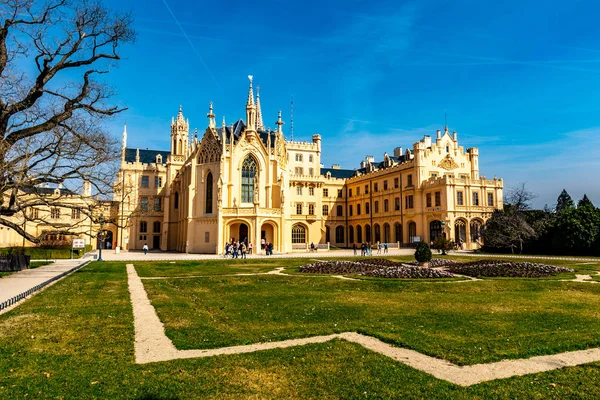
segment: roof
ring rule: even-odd
[[[343,179],[347,179],[355,175],[355,170],[340,169],[326,168],[321,168],[320,173],[324,176],[328,173],[330,173],[331,177],[334,178]]]
[[[246,126],[243,120],[241,118],[233,124],[233,130],[234,142],[238,141],[242,133],[246,130]],[[268,131],[262,130],[257,130],[258,135],[265,146],[266,147],[268,143]],[[231,136],[232,126],[225,126],[226,138],[226,144],[230,144],[230,140]],[[274,148],[275,142],[276,132],[271,130],[271,148]],[[221,140],[223,136],[223,128],[221,127],[216,129],[218,135]]]
[[[145,150],[139,149],[140,162],[146,164],[156,163],[156,158],[158,154],[162,155],[163,163],[166,163],[168,157],[171,151],[161,150]],[[125,148],[125,162],[135,162],[137,149],[129,148]]]
[[[76,193],[68,189],[64,188],[60,188],[52,187],[54,188],[46,187],[38,187],[25,186],[18,189],[29,194],[35,193],[41,195],[54,195],[57,188],[62,196],[71,195],[75,195]]]

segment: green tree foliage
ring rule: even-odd
[[[416,247],[415,256],[416,261],[420,262],[421,263],[429,262],[430,261],[432,257],[432,253],[428,244],[424,242],[420,242]]]
[[[561,253],[574,254],[590,254],[598,251],[596,247],[600,236],[600,210],[595,207],[585,194],[578,204],[577,208],[573,208],[556,215],[552,228],[552,243],[555,250]]]
[[[569,210],[574,209],[575,205],[571,197],[567,192],[565,189],[563,189],[557,200],[557,204],[555,209],[557,213],[560,213]]]
[[[580,200],[579,201],[577,206],[578,208],[583,207],[594,207],[593,204],[586,194],[584,194],[583,198]]]

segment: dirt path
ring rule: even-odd
[[[146,293],[141,280],[132,264],[127,264],[128,281],[134,317],[135,339],[135,360],[139,364],[177,359],[210,357],[222,355],[239,354],[318,343],[339,339],[358,344],[366,348],[438,378],[463,386],[467,386],[492,380],[554,370],[565,367],[600,361],[600,348],[568,352],[553,355],[533,357],[528,359],[508,360],[492,363],[467,366],[458,366],[447,361],[422,354],[417,351],[396,347],[369,336],[352,332],[281,341],[203,350],[177,350],[170,339],[165,334],[164,326],[159,319]],[[271,271],[272,275],[279,273]]]

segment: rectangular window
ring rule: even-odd
[[[410,209],[414,208],[414,202],[413,195],[407,195],[405,199],[405,207],[406,209]]]
[[[413,186],[412,174],[409,174],[407,177],[407,186]]]
[[[314,168],[309,168],[309,175],[312,176],[314,175]]]
[[[360,187],[357,187],[356,190],[356,194],[357,196],[360,195]]]
[[[141,221],[140,224],[140,233],[146,233],[147,231],[147,222],[145,221]]]
[[[441,192],[437,191],[436,193],[435,191],[435,206],[437,207],[441,206]]]
[[[394,178],[394,188],[399,188],[399,178]]]
[[[388,190],[388,184],[387,180],[384,180],[383,184],[383,188],[384,192],[386,190]]]
[[[54,219],[59,219],[61,214],[60,209],[58,208],[52,208],[51,211],[51,218]]]
[[[486,205],[490,206],[494,206],[494,204],[493,193],[489,192],[487,195],[487,200],[488,204]]]
[[[141,186],[144,187],[149,187],[149,176],[144,175],[141,179]]]
[[[159,188],[162,187],[162,177],[155,177],[155,187]]]
[[[308,208],[310,209],[308,211],[309,215],[314,215],[314,204],[309,204]]]
[[[432,202],[431,193],[427,193],[426,196],[426,207],[432,207]]]
[[[328,189],[323,189],[323,197],[328,197]]]
[[[474,192],[473,195],[473,204],[474,206],[478,206],[479,204],[479,194],[478,192]]]
[[[314,196],[314,187],[309,187],[309,194],[310,196]]]
[[[431,177],[435,177],[434,178],[438,176],[438,174],[436,173],[431,173]]]
[[[463,205],[464,203],[463,197],[463,193],[462,191],[458,191],[457,194],[457,205]]]
[[[380,202],[376,201],[374,203],[374,213],[378,213],[379,211],[379,203]]]
[[[209,243],[210,241],[210,232],[205,232],[205,243]]]
[[[301,167],[295,167],[295,174],[298,175],[303,175],[303,168]]]
[[[31,208],[30,211],[30,218],[33,219],[38,219],[39,217],[39,209],[33,208]]]
[[[148,211],[148,207],[149,203],[148,202],[148,198],[146,197],[142,197],[140,200],[140,207],[142,211]]]
[[[71,210],[72,213],[71,218],[74,219],[79,220],[81,217],[81,209],[77,208],[75,208]]]
[[[343,195],[343,191],[342,189],[338,189],[338,197],[342,197]]]
[[[343,206],[339,205],[337,207],[337,216],[343,216]]]
[[[298,215],[302,215],[302,203],[297,203],[296,206],[296,214]]]
[[[376,183],[378,182],[374,183],[374,192],[378,192],[378,183]]]
[[[322,208],[322,212],[323,216],[328,216],[329,210],[329,206],[327,205],[323,205]]]
[[[161,223],[159,221],[155,221],[153,224],[153,232],[156,233],[160,233],[161,229]]]
[[[298,153],[295,156],[295,160],[298,162],[302,162],[303,160],[303,155]]]
[[[161,211],[161,198],[157,198],[159,197],[155,198],[154,199],[154,206],[153,210],[156,211]]]
[[[369,203],[365,203],[365,213],[368,214],[370,213],[370,205]]]
[[[352,216],[353,214],[353,206],[351,205],[349,205],[348,212],[349,212],[349,216]]]
[[[352,197],[352,189],[348,189],[348,197]]]
[[[369,192],[369,185],[365,185],[365,194],[368,194]]]
[[[384,201],[384,212],[388,212],[389,210],[389,201],[390,200],[386,199]]]
[[[302,187],[300,186],[299,185],[296,189],[297,195],[302,195]]]
[[[357,204],[357,215],[361,215],[361,204]]]
[[[400,199],[401,198],[397,197],[395,199],[395,211],[399,211],[400,209]]]

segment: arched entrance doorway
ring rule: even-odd
[[[249,242],[250,238],[249,237],[250,228],[248,223],[242,222],[237,222],[230,225],[228,237],[227,236],[226,241],[231,242],[232,240],[239,241],[244,241],[244,240]]]
[[[98,235],[97,241],[97,245],[99,249],[101,247],[104,249],[112,249],[113,245],[113,232],[109,230],[103,230],[101,235]]]
[[[438,237],[442,236],[442,228],[441,221],[435,220],[430,222],[430,241],[435,241]]]
[[[278,234],[277,227],[274,223],[270,222],[266,222],[261,225],[261,232],[260,243],[256,244],[252,244],[255,249],[261,249],[261,245],[264,239],[264,243],[272,243],[274,251],[279,251]]]

